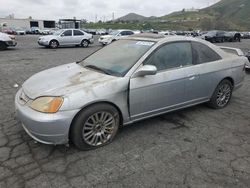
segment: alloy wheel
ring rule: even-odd
[[[83,48],[84,47],[88,47],[89,44],[88,41],[84,40],[82,43]]]
[[[230,99],[231,95],[231,88],[229,84],[223,84],[223,86],[222,84],[218,90],[216,101],[218,106],[221,107],[222,107],[226,106]]]
[[[111,113],[104,111],[102,112],[98,112],[90,116],[84,124],[82,132],[83,138],[86,143],[91,146],[99,146],[104,144],[108,142],[113,136],[114,131],[116,123],[115,122],[115,118]]]

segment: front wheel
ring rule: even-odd
[[[51,42],[50,40],[49,47],[53,49],[54,49],[58,48],[59,44],[56,40],[52,40]]]
[[[85,109],[80,112],[74,121],[72,125],[70,136],[71,141],[73,142],[78,149],[83,150],[88,150],[93,149],[109,144],[113,140],[117,133],[119,128],[119,114],[117,110],[113,106],[106,104],[96,104]]]
[[[4,50],[7,49],[7,46],[4,42],[0,41],[0,50]]]
[[[89,45],[89,41],[88,40],[84,40],[81,42],[81,46],[85,48],[87,48]]]
[[[225,107],[229,104],[232,94],[233,88],[232,83],[228,80],[223,80],[217,87],[214,92],[212,98],[210,99],[209,106],[216,109],[220,109]]]

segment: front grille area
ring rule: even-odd
[[[29,98],[22,90],[19,96],[19,100],[20,104],[24,105],[29,102],[30,99]]]
[[[9,45],[14,45],[14,42],[12,41],[7,41],[6,43]]]

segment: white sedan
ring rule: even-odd
[[[99,39],[99,43],[103,44],[101,45],[106,45],[118,40],[121,38],[123,38],[134,34],[134,32],[130,30],[115,30],[113,31],[108,35],[101,36]]]
[[[17,45],[17,42],[15,40],[15,36],[10,35],[0,32],[0,50],[4,50],[8,48],[6,47],[13,47]]]
[[[62,29],[64,30],[60,30],[56,31],[53,35],[50,35],[39,37],[38,42],[39,45],[52,48],[56,48],[59,46],[78,46],[87,47],[90,45],[88,44],[93,44],[94,40],[93,35],[91,34],[89,34],[81,30],[75,29]]]

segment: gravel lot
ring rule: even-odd
[[[52,146],[36,143],[24,132],[19,121],[14,118],[14,96],[18,89],[13,87],[15,83],[20,85],[33,74],[42,70],[81,59],[99,48],[97,43],[86,49],[80,47],[74,48],[61,48],[54,50],[39,47],[36,41],[38,36],[17,36],[18,47],[0,52],[0,176],[0,187],[61,187],[141,187],[179,187],[188,188],[245,187],[249,187],[250,181],[250,74],[246,75],[244,86],[234,93],[230,106],[222,110],[214,110],[202,105],[153,118],[122,128],[114,142],[100,149],[84,152],[78,150],[73,146],[68,147],[62,146]],[[245,51],[250,50],[250,40],[244,40],[240,43],[224,43],[223,45],[238,47]]]

